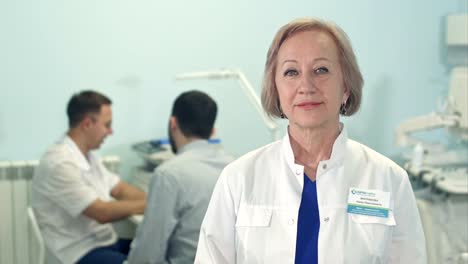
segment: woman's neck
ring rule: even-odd
[[[312,169],[316,170],[319,162],[323,160],[328,160],[331,156],[333,145],[340,132],[340,126],[338,122],[337,124],[329,127],[303,128],[296,125],[290,125],[289,130],[289,136],[296,163]]]

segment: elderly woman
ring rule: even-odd
[[[262,94],[262,103],[268,115],[287,119],[289,123],[287,134],[283,139],[248,153],[226,167],[220,177],[213,193],[201,230],[195,263],[205,264],[238,263],[366,263],[426,263],[424,236],[413,193],[406,172],[387,158],[365,146],[348,138],[346,130],[340,120],[340,115],[349,116],[359,110],[363,81],[351,45],[345,33],[336,24],[308,18],[293,21],[281,28],[276,35],[268,52]]]

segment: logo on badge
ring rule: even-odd
[[[375,197],[375,193],[371,192],[368,192],[359,190],[351,189],[351,193],[354,195],[360,195],[370,197]]]

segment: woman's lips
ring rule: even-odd
[[[307,110],[315,108],[321,105],[323,103],[321,102],[302,102],[297,104],[296,105],[296,106],[302,109]]]

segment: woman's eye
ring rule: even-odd
[[[314,72],[318,74],[328,73],[329,72],[327,68],[325,67],[321,67],[317,68]]]
[[[284,72],[284,76],[294,76],[298,75],[298,71],[293,69],[289,69]]]

